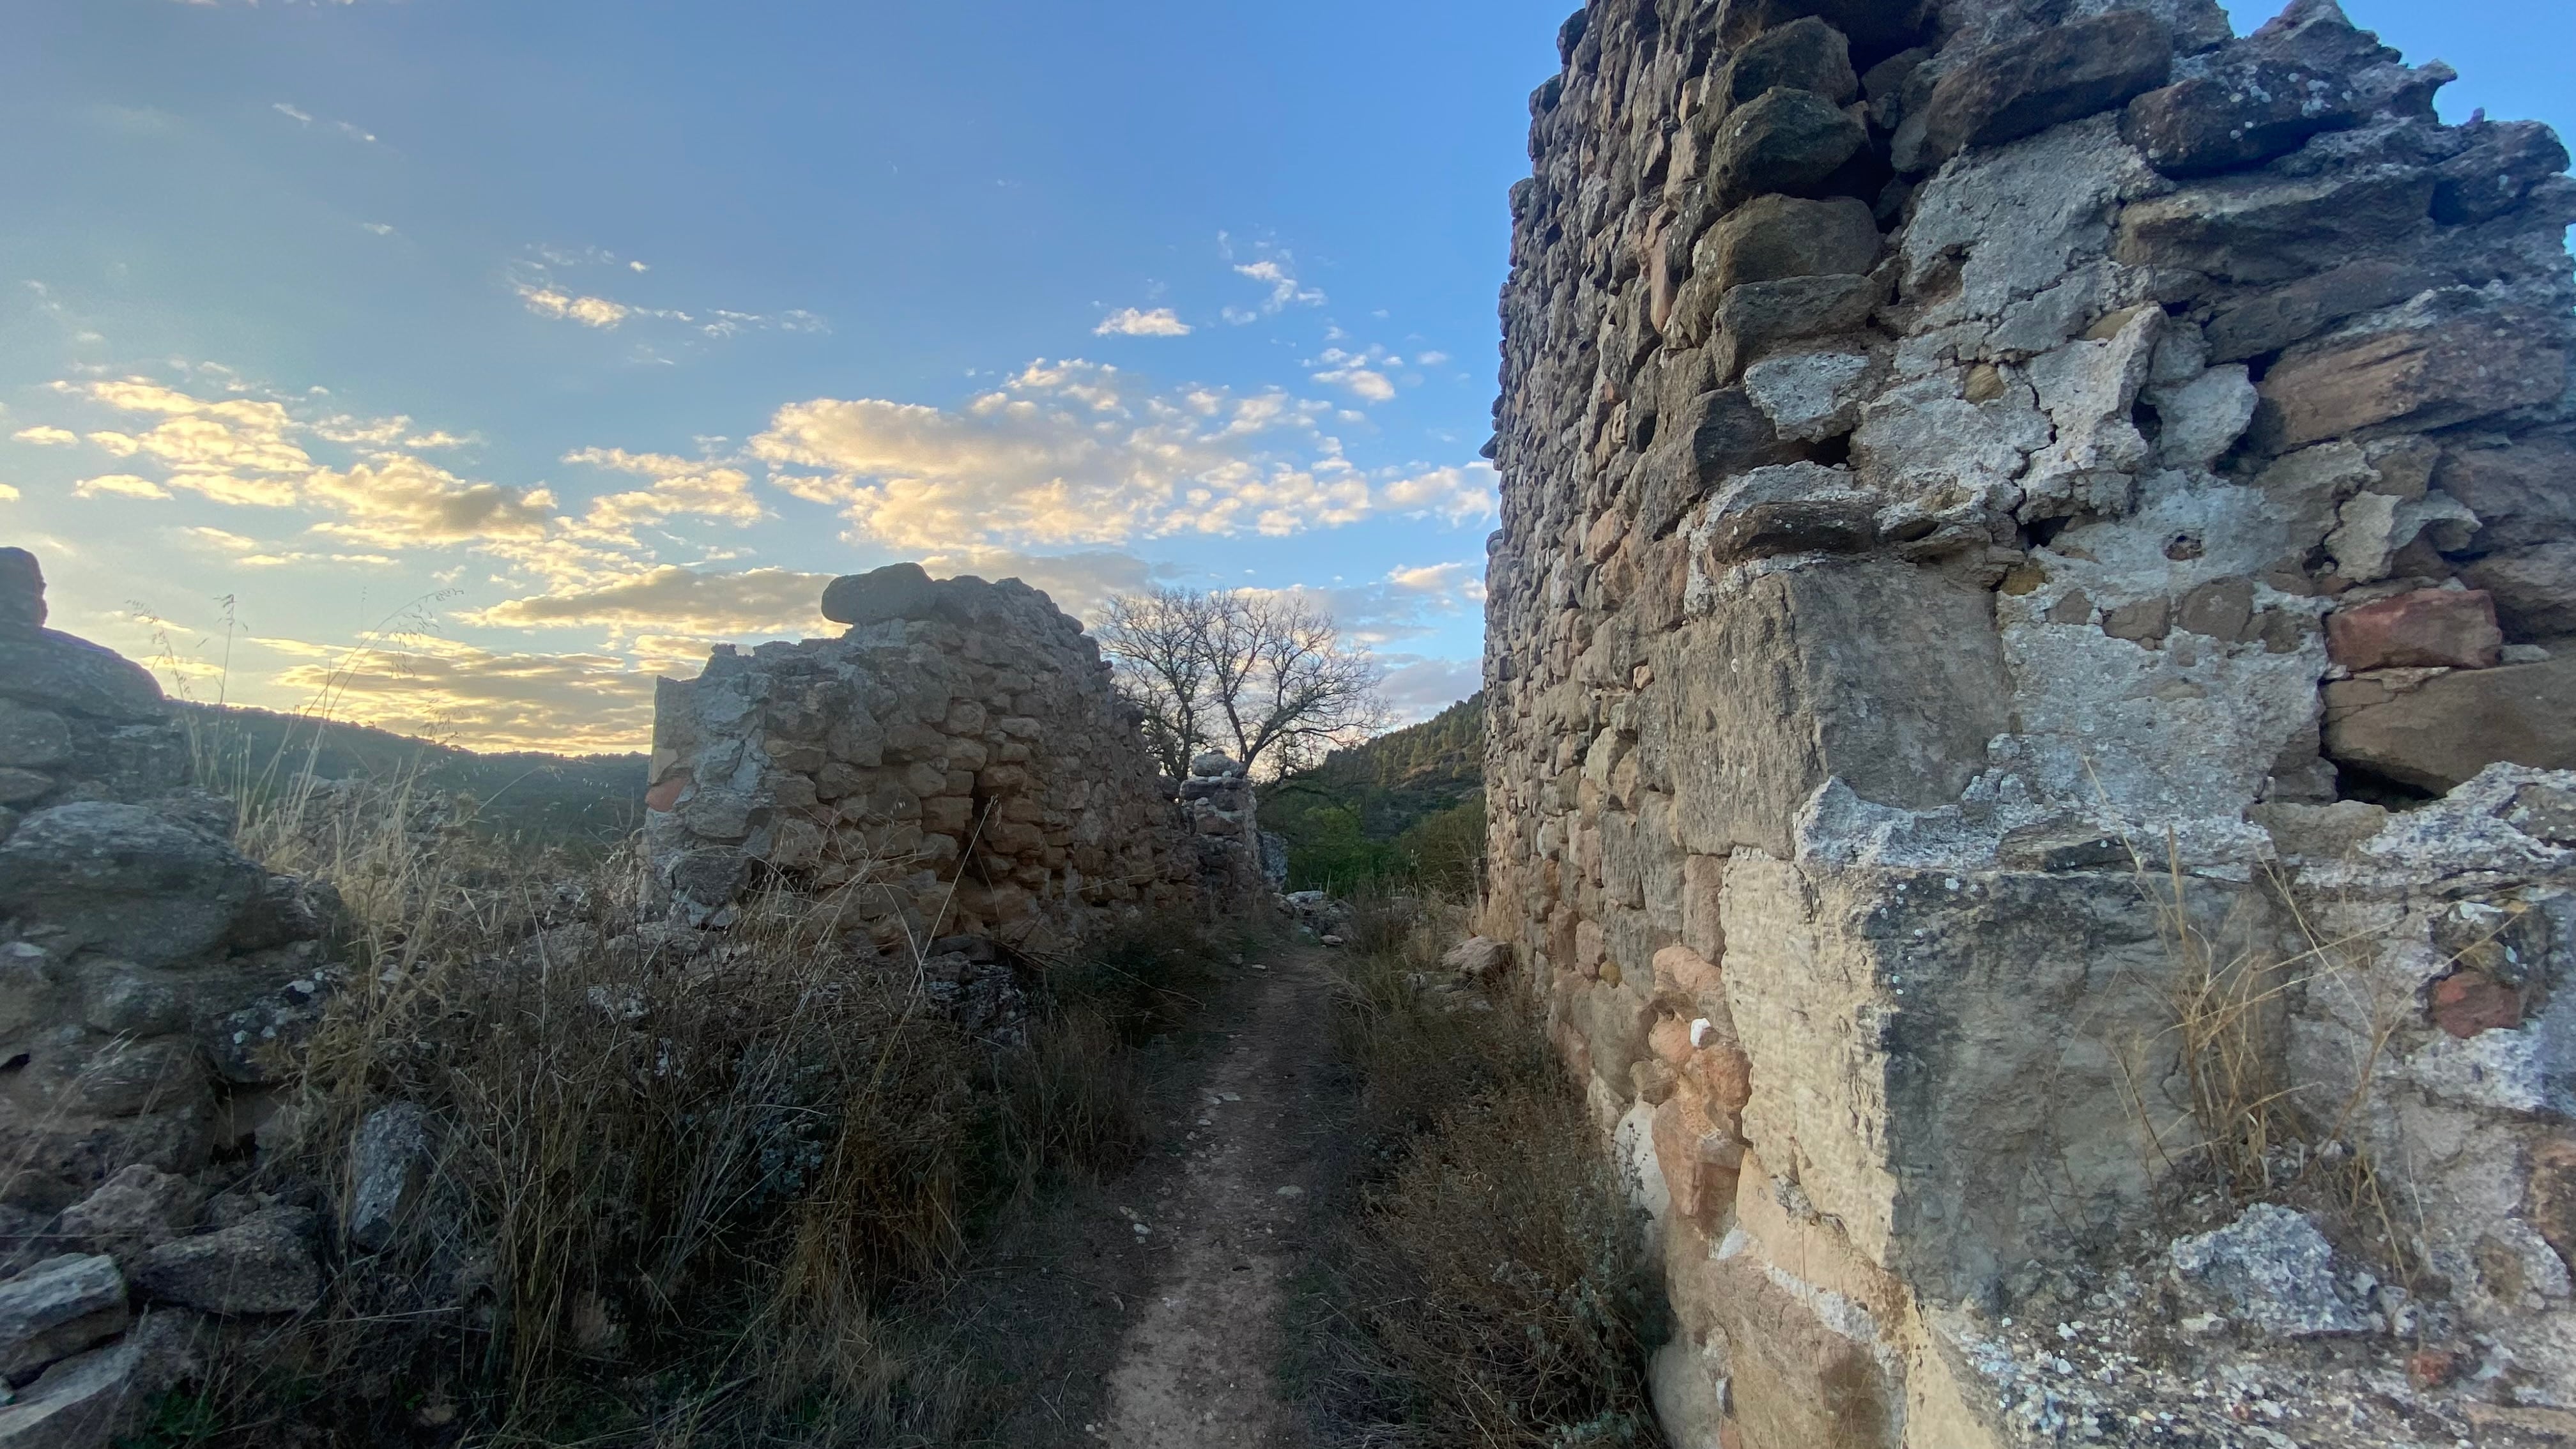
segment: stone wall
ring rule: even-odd
[[[1041,593],[1015,580],[931,579],[914,564],[838,580],[824,595],[825,616],[850,628],[841,638],[761,645],[747,656],[720,646],[699,679],[660,685],[646,835],[656,883],[673,914],[689,925],[724,925],[746,892],[777,885],[812,896],[890,949],[959,936],[996,937],[1029,950],[1066,942],[1126,911],[1186,909],[1249,900],[1265,889],[1249,781],[1229,759],[1202,755],[1186,783],[1161,777],[1092,640]]]
[[[20,549],[0,549],[0,1443],[101,1447],[184,1370],[203,1315],[291,1313],[321,1297],[316,1214],[236,1192],[212,1220],[199,1210],[241,1174],[242,1149],[271,1109],[275,1079],[292,1071],[278,1053],[312,1017],[333,970],[321,936],[333,910],[328,893],[265,870],[233,847],[234,805],[191,787],[190,748],[148,672],[102,647],[49,629],[38,562]]]
[[[2442,67],[2413,68],[2317,0],[2238,40],[2208,1],[1598,0],[1560,32],[1565,71],[1532,96],[1534,177],[1516,187],[1496,457],[1504,505],[1489,564],[1491,934],[1516,942],[1565,1054],[1634,1164],[1683,1331],[1657,1363],[1657,1399],[1678,1441],[1743,1446],[1974,1444],[2071,1433],[2086,1387],[2030,1370],[2005,1326],[2054,1271],[2161,1222],[2202,1165],[2176,1025],[2196,959],[2286,963],[2253,1024],[2321,1151],[2366,1152],[2419,1215],[2401,1237],[2435,1272],[2408,1294],[2346,1280],[2385,1331],[2454,1343],[2479,1414],[2576,1410],[2576,1313],[2569,1296],[2576,1075],[2576,863],[2564,814],[2576,764],[2576,460],[2567,155],[2543,126],[2435,119]]]

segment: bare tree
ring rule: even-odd
[[[1385,726],[1387,715],[1377,693],[1382,671],[1365,653],[1343,643],[1332,620],[1299,596],[1255,591],[1194,592],[1162,589],[1114,600],[1099,633],[1124,695],[1142,711],[1148,744],[1174,776],[1186,775],[1191,756],[1209,748],[1222,749],[1250,770],[1267,765],[1273,772],[1301,766],[1333,745],[1349,742]]]

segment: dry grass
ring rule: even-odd
[[[2412,1216],[2355,1133],[2356,1121],[2371,1109],[2379,1062],[2407,1014],[2400,1004],[2380,1003],[2345,1086],[2299,1080],[2285,1050],[2288,1014],[2302,995],[2327,983],[2342,986],[2365,978],[2367,961],[2384,944],[2380,936],[2329,938],[2315,927],[2289,882],[2275,875],[2225,919],[2211,920],[2203,909],[2171,840],[2160,868],[2137,858],[2138,886],[2152,908],[2170,969],[2172,1023],[2164,1037],[2133,1054],[2129,1093],[2162,1177],[2181,1185],[2211,1183],[2237,1206],[2266,1201],[2290,1203],[2317,1213],[2337,1236],[2412,1283],[2422,1268]],[[2271,935],[2245,918],[2255,908],[2286,914],[2297,944],[2285,952],[2266,948]],[[2169,1058],[2178,1092],[2150,1088],[2139,1064]],[[2153,1110],[2150,1100],[2179,1095],[2180,1118]]]
[[[238,1343],[206,1391],[165,1413],[150,1442],[223,1444],[935,1445],[973,1442],[995,1409],[985,1370],[964,1348],[931,1338],[905,1309],[955,1272],[982,1222],[1037,1196],[1054,1177],[1114,1171],[1142,1142],[1139,1072],[1130,1042],[1189,997],[1172,984],[1187,933],[1166,930],[1142,964],[1125,943],[1069,963],[1023,963],[1037,1014],[1026,1049],[975,1042],[931,1009],[919,950],[886,956],[802,896],[772,889],[716,939],[660,928],[642,906],[642,867],[630,852],[571,878],[461,831],[464,806],[419,798],[404,780],[351,790],[282,774],[245,808],[242,841],[277,867],[327,878],[344,898],[346,974],[272,1104],[256,1173],[235,1189],[325,1208],[349,1201],[351,1134],[385,1102],[418,1103],[439,1125],[424,1201],[380,1253],[340,1241],[330,1297],[317,1311]]]
[[[1643,1367],[1660,1318],[1660,1298],[1635,1255],[1636,1227],[1582,1100],[1547,1050],[1531,1006],[1500,986],[1489,996],[1426,989],[1441,945],[1462,933],[1463,912],[1431,902],[1362,901],[1344,935],[1337,1042],[1357,1079],[1351,1172],[1354,1204],[1304,1291],[1291,1375],[1333,1433],[1353,1443],[1527,1448],[1659,1444],[1643,1386]]]

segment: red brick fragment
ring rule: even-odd
[[[2455,1038],[2466,1039],[2488,1030],[2517,1028],[2522,1024],[2523,1004],[2519,991],[2476,971],[2460,971],[2435,983],[2431,993],[2431,1013],[2434,1024]]]

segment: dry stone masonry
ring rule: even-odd
[[[1632,1165],[1681,1327],[1655,1366],[1658,1407],[1678,1443],[1750,1449],[2031,1443],[2445,1443],[2576,1431],[2576,653],[2576,450],[2568,156],[2545,126],[2435,117],[2442,66],[2410,67],[2326,0],[2304,0],[2242,39],[2208,0],[1596,0],[1561,31],[1564,71],[1532,96],[1534,176],[1514,188],[1487,652],[1494,934],[1549,995],[1552,1031]],[[2364,1154],[2406,1216],[2404,1286],[2287,1190],[2175,1242],[2174,1204],[2212,1171],[2181,1018],[2206,970],[2194,963],[2281,962],[2261,1008],[2235,1018],[2325,1161]]]
[[[103,1447],[160,1391],[187,1371],[204,1316],[257,1316],[309,1309],[322,1294],[314,1214],[233,1195],[211,1222],[205,1184],[270,1115],[285,1050],[314,1013],[331,969],[321,937],[334,908],[327,892],[265,870],[233,848],[233,804],[192,788],[190,747],[148,672],[102,647],[47,628],[42,571],[25,550],[0,548],[0,1005],[0,1445]]]
[[[747,891],[784,885],[865,928],[888,950],[958,937],[998,938],[1025,950],[1065,943],[1124,912],[1249,901],[1266,888],[1249,782],[1230,759],[1201,755],[1186,783],[1161,778],[1094,642],[1045,596],[1016,580],[932,579],[914,564],[836,580],[823,597],[825,617],[850,627],[837,639],[765,644],[745,656],[720,645],[699,679],[660,685],[646,838],[657,884],[674,915],[687,925],[724,925]]]

